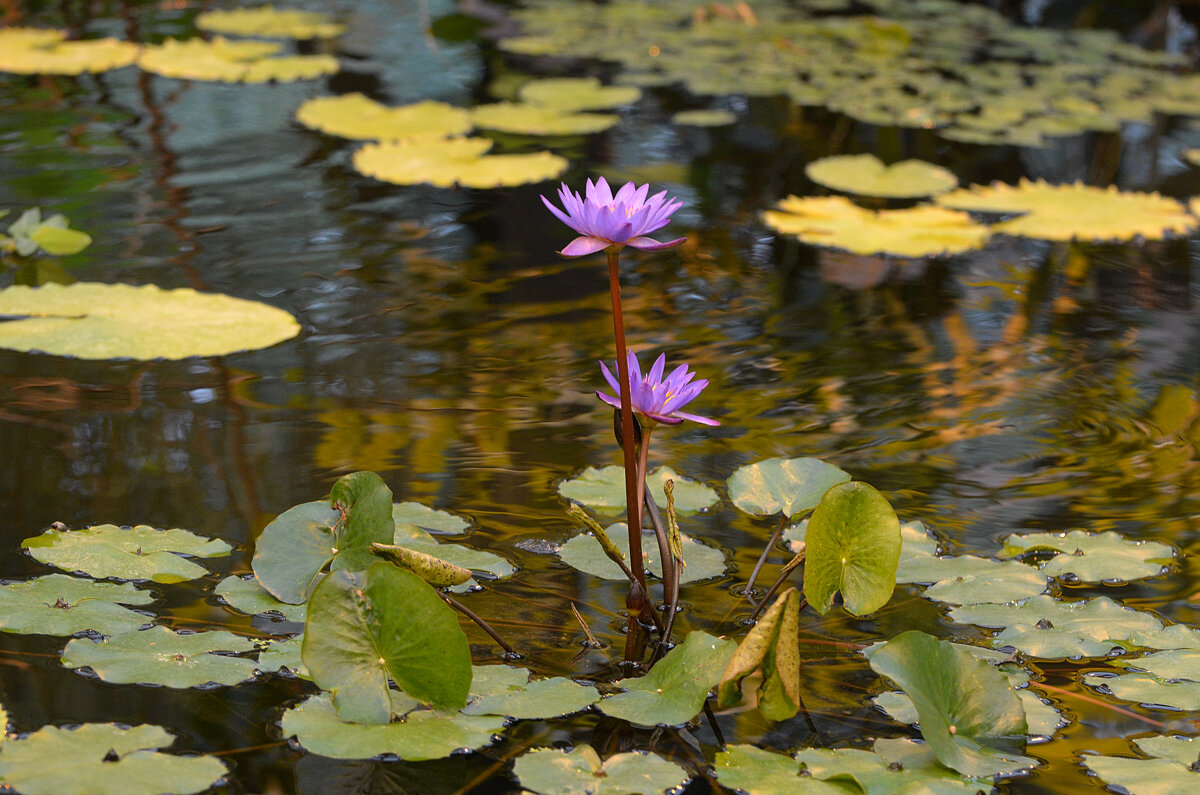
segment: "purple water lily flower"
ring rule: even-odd
[[[667,242],[660,242],[644,236],[667,225],[672,214],[683,205],[678,199],[668,199],[665,190],[647,198],[649,184],[637,188],[633,182],[626,183],[613,195],[605,179],[601,176],[594,185],[590,179],[586,184],[586,199],[562,184],[559,194],[565,213],[543,195],[542,200],[554,215],[582,236],[573,239],[559,254],[569,257],[579,257],[603,250],[616,251],[627,245],[643,250],[661,250],[675,247],[687,239],[680,238]]]
[[[665,354],[660,354],[649,372],[643,378],[635,352],[629,350],[628,357],[632,409],[637,413],[657,422],[668,424],[680,424],[686,419],[710,426],[720,426],[719,421],[678,410],[697,397],[709,382],[704,379],[693,381],[695,373],[690,371],[686,364],[681,364],[664,379],[665,363]],[[618,380],[604,362],[600,362],[604,377],[615,392],[620,395]],[[597,395],[602,401],[615,408],[620,408],[620,399],[597,390]]]

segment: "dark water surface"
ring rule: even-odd
[[[301,129],[291,115],[306,98],[363,89],[392,104],[428,97],[468,105],[510,67],[486,41],[450,42],[427,36],[428,17],[451,9],[372,1],[322,5],[356,19],[338,45],[345,72],[332,79],[262,87],[164,80],[132,68],[80,79],[0,76],[0,207],[62,212],[95,243],[64,263],[74,279],[194,288],[263,301],[296,314],[303,334],[266,350],[178,362],[92,362],[0,350],[0,578],[23,579],[49,571],[17,550],[51,523],[178,526],[235,543],[234,556],[204,562],[215,574],[191,586],[155,587],[174,628],[265,629],[219,605],[210,590],[225,574],[247,572],[257,533],[282,510],[323,496],[342,473],[377,470],[396,494],[472,518],[466,544],[504,554],[521,571],[466,598],[522,648],[536,673],[611,679],[615,648],[586,653],[564,597],[576,601],[596,633],[619,649],[617,614],[625,589],[569,570],[546,552],[576,532],[554,487],[586,466],[618,463],[610,414],[592,394],[602,383],[596,360],[613,356],[602,259],[560,260],[554,253],[572,237],[541,205],[552,184],[488,191],[386,186],[349,170],[354,144]],[[1080,247],[998,237],[984,251],[935,262],[861,258],[809,248],[771,233],[756,216],[784,194],[814,192],[802,165],[830,152],[869,151],[930,160],[953,169],[964,182],[1087,179],[1088,135],[1040,151],[950,144],[927,132],[880,129],[777,99],[730,99],[740,122],[714,131],[672,127],[668,115],[690,102],[683,90],[651,89],[612,132],[567,142],[572,187],[598,173],[653,181],[686,201],[671,228],[690,239],[674,253],[623,256],[627,330],[633,347],[687,361],[713,383],[693,408],[724,423],[716,430],[687,425],[658,432],[652,458],[719,489],[736,467],[772,456],[820,456],[885,492],[902,519],[925,521],[954,553],[996,554],[1003,536],[1023,530],[1110,529],[1192,550],[1200,517],[1197,449],[1154,409],[1168,402],[1194,421],[1200,349],[1195,242]],[[223,753],[234,769],[228,792],[445,792],[472,785],[503,792],[508,760],[532,746],[571,742],[614,751],[622,741],[600,715],[520,724],[486,752],[429,763],[329,762],[278,742],[280,706],[310,692],[309,684],[273,676],[236,687],[185,691],[105,684],[60,667],[61,638],[0,636],[0,698],[16,731],[88,721],[155,722],[182,736],[186,749]],[[854,648],[914,628],[969,641],[988,633],[944,620],[944,607],[905,585],[873,620],[803,614],[806,698],[813,720],[770,725],[750,711],[720,717],[726,739],[777,747],[849,745],[864,737],[911,735],[868,702],[883,687]],[[773,528],[723,502],[684,529],[727,552],[728,576],[685,588],[679,629],[735,634],[748,609],[734,594]],[[1052,742],[1028,748],[1050,764],[1000,789],[1026,793],[1100,788],[1075,763],[1081,750],[1128,754],[1127,739],[1151,727],[1087,700],[1055,699],[1072,723]],[[1168,575],[1117,587],[1063,588],[1071,596],[1109,595],[1176,621],[1196,622],[1194,559],[1185,555]],[[1131,133],[1117,149],[1131,188],[1200,193],[1181,165],[1163,166],[1165,127]],[[85,29],[146,40],[188,33],[194,9],[108,3]],[[82,25],[88,18],[73,4],[29,3],[26,24]],[[1046,683],[1096,699],[1070,661],[1033,666]],[[470,626],[477,661],[496,661],[496,647]],[[668,732],[656,748],[686,759],[696,754]],[[707,724],[693,730],[710,757],[717,745]],[[1091,261],[1080,277],[1065,267],[1069,256]],[[1159,719],[1185,716],[1124,705]]]

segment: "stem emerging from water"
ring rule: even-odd
[[[643,634],[638,619],[644,611],[651,608],[648,602],[641,545],[640,508],[640,491],[637,479],[637,465],[627,350],[625,338],[619,279],[618,251],[607,251],[608,269],[616,351],[621,412],[621,443],[624,459],[630,567],[634,579],[626,604],[629,615],[626,638],[625,662],[637,662],[641,656]]]

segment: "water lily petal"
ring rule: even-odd
[[[668,249],[676,247],[686,241],[687,237],[683,237],[667,242],[659,242],[647,237],[638,236],[625,240],[625,244],[640,250],[655,251]]]
[[[560,255],[568,257],[576,257],[583,256],[597,252],[607,248],[610,243],[606,240],[595,237],[587,236],[580,236],[571,241],[566,247],[559,252]]]

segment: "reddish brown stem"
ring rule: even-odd
[[[625,662],[637,662],[642,644],[638,640],[642,632],[639,622],[640,614],[649,608],[640,535],[640,492],[636,476],[637,464],[629,374],[619,279],[618,251],[608,251],[607,257],[617,362],[621,416],[621,435],[624,463],[629,543],[630,568],[638,588],[632,588],[627,603],[629,618],[627,626]]]

